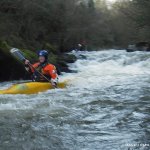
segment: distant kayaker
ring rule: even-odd
[[[48,81],[36,71],[35,70],[35,69],[39,71],[42,74],[49,80],[50,80],[53,86],[57,86],[58,80],[58,76],[56,68],[53,64],[48,63],[48,52],[46,50],[42,50],[38,52],[39,62],[36,63],[32,65],[33,67],[33,68],[27,64],[31,63],[30,62],[29,60],[25,60],[25,69],[30,73],[31,73],[33,81],[41,82],[45,82]]]

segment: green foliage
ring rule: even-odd
[[[49,55],[48,61],[49,59],[49,62],[55,65],[57,64],[58,56],[52,53]]]
[[[38,58],[36,53],[32,51],[24,49],[21,49],[21,51],[27,60],[28,59],[32,61],[36,61],[37,59]]]
[[[1,20],[0,29],[0,37],[9,42],[12,46],[17,47],[22,47],[26,49],[40,49],[46,46],[51,51],[55,54],[59,52],[64,52],[77,45],[83,41],[88,41],[88,45],[92,45],[101,46],[105,44],[109,44],[110,40],[106,39],[109,33],[109,24],[107,27],[107,19],[105,19],[105,13],[102,11],[97,9],[95,6],[94,0],[83,1],[73,0],[54,0],[56,1],[49,0],[45,0],[41,1],[41,0],[32,1],[28,0],[24,1],[16,0],[13,1],[9,0],[2,0],[0,3],[0,22]],[[57,45],[58,52],[55,50],[57,49],[51,45]]]
[[[106,1],[102,0],[38,0],[34,1],[28,0],[0,0],[0,38],[7,42],[11,45],[15,47],[21,47],[25,49],[29,49],[33,50],[38,49],[47,49],[54,54],[58,54],[61,52],[65,52],[73,48],[75,48],[78,43],[82,43],[82,41],[86,41],[89,47],[111,47],[114,45],[118,45],[123,46],[127,44],[131,41],[141,40],[144,36],[144,40],[149,38],[150,15],[150,1],[146,0],[133,0],[117,1],[114,6],[108,9]],[[147,30],[148,34],[145,34]]]
[[[148,0],[131,0],[133,1],[128,0],[126,1],[117,2],[114,6],[114,10],[118,11],[117,12],[114,17],[117,17],[117,22],[121,23],[120,24],[120,25],[116,32],[121,29],[121,34],[119,35],[125,35],[125,37],[124,41],[127,41],[127,43],[142,41],[149,41],[150,37],[150,1]],[[116,25],[115,25],[116,27],[118,26]]]
[[[57,47],[49,43],[46,43],[44,47],[44,49],[48,50],[49,52],[54,54],[58,54],[58,52]]]
[[[0,39],[0,50],[7,55],[10,55],[10,52],[9,52],[11,48],[7,43],[6,41],[1,41]]]

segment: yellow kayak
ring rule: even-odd
[[[50,89],[54,89],[50,83],[44,82],[29,82],[25,83],[22,83],[13,85],[9,88],[5,90],[0,90],[0,94],[35,94],[37,93],[46,91]],[[65,88],[67,84],[66,82],[61,82],[58,84],[58,88]]]

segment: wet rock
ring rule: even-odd
[[[74,63],[77,59],[75,55],[71,54],[65,54],[62,56],[62,60],[63,60],[68,63]]]
[[[25,72],[23,66],[22,68],[22,64],[20,63],[12,57],[9,51],[11,47],[7,45],[7,43],[3,41],[0,41],[0,68],[1,69],[0,74],[0,81],[12,80],[16,80],[21,78],[19,77],[24,77]]]
[[[147,42],[139,42],[137,43],[132,45],[128,45],[128,48],[125,50],[128,52],[143,51],[146,51],[144,52],[150,51],[150,44]]]
[[[30,78],[29,74],[25,71],[24,66],[24,64],[23,64],[16,59],[11,55],[9,51],[10,51],[11,47],[4,41],[0,41],[0,69],[1,67],[0,76],[0,81],[16,80],[23,79],[30,79]],[[49,58],[49,62],[55,65],[57,65],[56,66],[58,70],[58,74],[61,74],[61,72],[72,72],[74,71],[70,70],[67,64],[68,63],[74,63],[76,60],[77,59],[74,55],[70,54],[57,54],[56,50],[53,49],[52,51],[50,48],[49,53],[50,53]],[[36,53],[32,51],[25,49],[21,49],[22,53],[24,54],[25,58],[29,59],[31,62],[32,63],[36,62],[38,58]],[[50,47],[53,47],[49,45],[47,45]]]

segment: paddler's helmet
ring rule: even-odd
[[[41,56],[45,57],[46,61],[48,58],[48,51],[44,50],[40,50],[38,53],[38,56]]]

